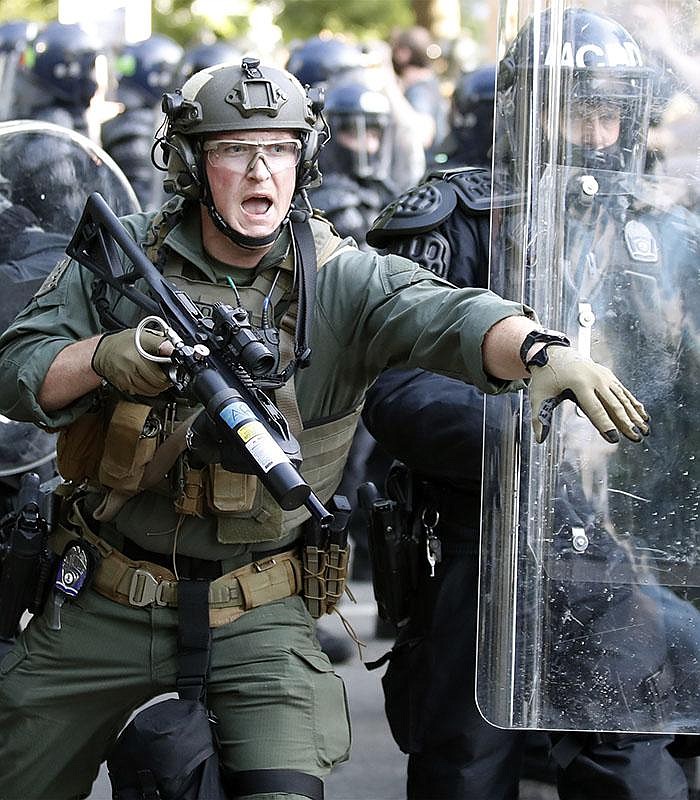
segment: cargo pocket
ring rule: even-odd
[[[308,670],[309,678],[313,688],[314,702],[314,740],[319,766],[330,768],[348,759],[351,745],[351,727],[349,710],[344,682],[334,671],[326,656],[322,653],[291,648],[293,652]]]
[[[28,653],[23,643],[24,642],[18,642],[0,661],[0,680],[11,672],[28,657]]]

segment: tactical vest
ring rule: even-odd
[[[201,470],[190,470],[184,452],[165,480],[153,490],[171,493],[178,513],[215,516],[217,520],[217,538],[222,543],[242,543],[280,539],[311,516],[305,507],[284,512],[254,475],[231,472],[214,463]],[[302,422],[296,401],[293,372],[286,384],[275,392],[273,399],[287,419],[292,433],[299,441],[303,458],[300,471],[322,502],[328,501],[340,482],[362,406],[329,420],[320,419]],[[293,358],[297,305],[293,289],[295,270],[293,247],[276,268],[270,268],[258,274],[250,286],[237,286],[241,304],[248,310],[252,324],[260,327],[263,301],[268,296],[279,333],[279,371]],[[154,217],[145,240],[145,252],[154,263],[159,263],[165,277],[187,293],[205,315],[217,300],[236,306],[238,301],[232,287],[209,282],[181,256],[163,245],[165,236],[178,220],[177,207],[169,203],[165,210]],[[99,467],[82,477],[110,488],[112,494],[123,495],[125,475],[117,472],[111,480],[104,467],[112,449],[121,451],[123,463],[143,462],[152,457],[155,446],[140,460],[132,449],[144,445],[141,429],[128,432],[123,424],[108,424],[104,438],[107,443]],[[311,218],[310,223],[316,249],[318,270],[349,247],[323,219]],[[62,433],[59,449],[64,454],[74,448],[81,419]],[[175,404],[176,423],[192,416],[196,409],[185,402]],[[137,415],[136,427],[142,426],[152,409],[162,416],[164,410],[155,403],[153,409],[139,405],[143,412]],[[110,513],[113,517],[121,506],[118,501]],[[107,520],[110,514],[104,514],[98,519]],[[75,474],[63,476],[75,480]]]

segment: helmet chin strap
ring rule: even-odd
[[[262,248],[274,243],[280,234],[287,220],[286,220],[268,235],[261,237],[252,237],[244,235],[230,226],[221,215],[216,208],[211,200],[205,203],[210,217],[217,228],[228,238],[237,245],[245,249],[253,250]]]
[[[593,169],[612,171],[622,171],[624,168],[624,158],[618,143],[609,147],[593,149],[580,146],[569,145],[569,151],[571,155],[570,165]]]
[[[201,201],[205,206],[214,225],[229,239],[236,245],[248,250],[254,250],[266,247],[275,242],[287,222],[287,218],[268,235],[261,237],[250,237],[236,230],[230,226],[219,212],[214,203],[205,169],[204,172],[204,183]]]

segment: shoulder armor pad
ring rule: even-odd
[[[454,189],[457,195],[460,207],[464,211],[473,215],[489,213],[492,208],[500,209],[517,207],[522,204],[523,198],[521,192],[500,193],[492,197],[493,178],[491,170],[481,167],[462,167],[446,170],[433,170],[428,174],[428,178],[447,181]]]
[[[452,186],[438,176],[436,180],[432,178],[410,189],[383,210],[366,235],[366,240],[372,247],[381,248],[387,240],[394,240],[398,236],[407,236],[423,233],[436,227],[446,220],[457,205],[457,196]]]
[[[464,210],[474,213],[488,213],[491,209],[491,200],[492,178],[490,170],[482,168],[460,168],[438,173],[441,178],[449,183],[456,191],[460,206]]]

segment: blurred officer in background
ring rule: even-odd
[[[7,120],[13,118],[13,111],[12,106],[14,81],[19,62],[28,42],[36,36],[38,24],[23,20],[15,20],[0,24],[0,86],[2,90],[0,94],[0,121]]]
[[[12,83],[12,103],[10,109],[11,118],[42,120],[73,129],[83,134],[89,133],[86,113],[98,88],[96,61],[103,52],[102,45],[90,34],[78,24],[63,24],[59,22],[51,22],[39,30],[35,37],[29,41],[20,58],[18,67]]]
[[[144,210],[151,210],[160,204],[161,197],[162,173],[156,170],[152,160],[152,150],[156,128],[160,118],[160,103],[163,93],[172,87],[175,70],[182,58],[183,50],[174,40],[162,35],[153,35],[147,39],[124,47],[116,60],[115,69],[117,80],[116,100],[124,107],[118,114],[101,125],[101,144],[120,167],[131,183]]]
[[[420,179],[425,170],[425,158],[418,128],[417,116],[404,96],[392,66],[390,48],[383,42],[374,42],[361,48],[342,39],[314,37],[291,51],[287,67],[303,85],[326,88],[333,82],[338,83],[349,78],[367,83],[369,88],[385,94],[389,101],[394,132],[391,157],[390,178],[398,191],[403,191]]]
[[[461,166],[490,167],[493,138],[493,125],[495,94],[496,65],[485,65],[460,76],[456,84],[451,100],[449,119],[449,134],[436,150],[432,167],[438,169],[448,169]]]
[[[331,133],[330,139],[321,152],[318,163],[324,177],[321,186],[312,190],[309,195],[312,205],[325,213],[341,236],[351,236],[362,249],[369,249],[364,236],[381,210],[396,194],[390,174],[394,134],[389,101],[385,94],[372,88],[370,80],[355,72],[350,76],[331,82],[326,93],[324,111]]]

